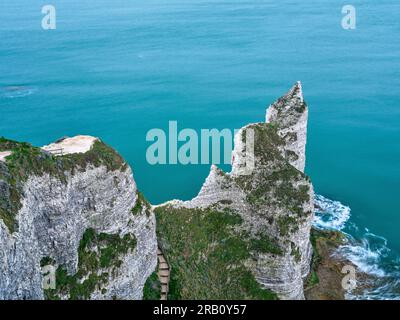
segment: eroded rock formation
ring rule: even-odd
[[[208,298],[214,297],[221,298],[269,298],[258,291],[247,290],[240,275],[218,278],[218,267],[229,275],[231,270],[240,269],[242,273],[251,272],[262,289],[267,289],[275,293],[282,299],[304,299],[303,280],[309,272],[312,252],[310,241],[310,230],[314,214],[313,200],[314,196],[312,184],[304,173],[307,120],[307,108],[302,95],[301,86],[298,82],[288,93],[269,107],[267,114],[267,123],[258,123],[249,125],[241,129],[236,135],[232,169],[231,173],[224,173],[214,165],[210,173],[197,197],[190,201],[173,201],[157,207],[158,237],[166,255],[176,272],[175,279],[180,287],[177,294],[185,298]],[[218,296],[219,292],[208,293],[212,291],[190,292],[184,288],[194,286],[193,281],[204,282],[207,287],[208,279],[213,279],[209,287],[218,282],[231,284],[233,289]],[[219,238],[218,230],[205,231],[201,229],[208,228],[206,221],[219,214],[221,218],[218,222],[224,235]],[[197,225],[193,224],[192,229],[199,228],[196,233],[183,227],[181,233],[178,225],[191,224],[194,219]],[[223,260],[214,259],[221,251],[226,255]],[[204,274],[194,272],[197,264]],[[254,163],[254,168],[249,172],[248,162]],[[177,264],[175,260],[184,258],[183,262]],[[249,145],[253,149],[255,153],[249,152]],[[239,247],[244,251],[238,256]],[[248,137],[254,137],[254,141],[248,141]],[[226,245],[230,240],[234,246]],[[196,242],[202,241],[203,248]],[[213,235],[207,239],[208,232]],[[253,134],[246,134],[250,129]]]
[[[174,201],[152,208],[138,192],[129,167],[117,153],[99,140],[84,136],[46,146],[45,150],[1,138],[0,149],[4,156],[0,163],[0,299],[141,299],[146,278],[156,282],[157,241],[170,267],[168,299],[304,299],[303,282],[309,272],[311,259],[310,230],[314,213],[312,184],[304,173],[308,110],[302,95],[301,84],[297,83],[288,93],[268,108],[266,121],[245,126],[236,134],[231,173],[225,173],[214,165],[197,197],[190,201]],[[55,266],[57,282],[56,289],[42,290],[43,265]],[[66,154],[52,154],[59,144],[69,147]]]

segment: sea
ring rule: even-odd
[[[151,165],[145,157],[151,143],[145,139],[148,131],[158,128],[167,132],[169,121],[177,121],[178,130],[189,128],[198,132],[202,129],[237,129],[249,123],[264,121],[266,107],[283,94],[298,80],[302,81],[304,95],[309,107],[309,119],[306,172],[311,178],[317,193],[316,202],[320,208],[315,221],[315,227],[340,230],[346,233],[351,241],[340,249],[360,270],[376,277],[375,285],[361,294],[348,296],[353,299],[400,299],[400,2],[396,0],[352,0],[347,2],[335,0],[257,0],[253,1],[241,0],[168,0],[78,0],[1,0],[0,5],[0,136],[42,146],[65,136],[84,134],[97,136],[120,152],[132,167],[138,187],[152,203],[157,204],[174,198],[189,199],[197,194],[209,171],[210,165],[177,164]],[[43,28],[48,12],[43,7],[50,4],[55,9],[55,29]],[[229,171],[229,165],[221,165],[223,169]]]

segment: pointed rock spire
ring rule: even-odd
[[[305,164],[305,156],[307,132],[308,110],[306,103],[304,101],[301,82],[299,80],[289,91],[287,94],[278,99],[275,103],[271,104],[267,110],[266,117],[266,122],[271,123],[277,126],[278,133],[286,142],[286,155],[290,163],[300,171],[304,172]]]

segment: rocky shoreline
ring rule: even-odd
[[[350,266],[357,270],[357,266],[340,254],[339,247],[349,242],[346,235],[339,231],[320,230],[313,227],[311,234],[311,239],[313,246],[313,255],[311,271],[304,285],[304,292],[307,300],[346,300],[349,292],[354,295],[361,294],[364,289],[370,287],[370,283],[374,280],[374,277],[362,272],[356,272],[356,288],[351,291],[345,290],[342,283],[346,275],[343,271],[343,267]]]

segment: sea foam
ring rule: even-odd
[[[345,227],[346,223],[349,219],[351,210],[350,207],[344,205],[338,201],[334,201],[327,198],[321,195],[315,195],[315,202],[316,214],[314,222],[314,226],[320,229],[337,230],[341,230]]]
[[[324,230],[335,230],[343,232],[348,237],[348,242],[338,248],[337,254],[340,255],[353,263],[357,267],[358,271],[368,274],[374,277],[374,283],[361,293],[348,292],[345,298],[352,299],[378,299],[382,300],[391,299],[400,299],[400,257],[392,252],[388,246],[388,242],[384,237],[374,234],[367,228],[360,232],[360,228],[350,221],[351,213],[351,208],[337,201],[331,200],[321,195],[316,195],[315,200],[315,212],[314,227]]]

